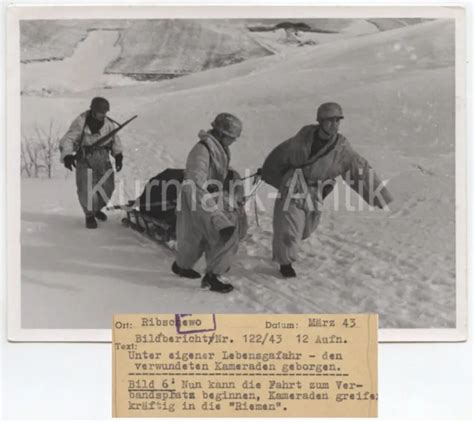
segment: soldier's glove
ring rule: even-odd
[[[74,168],[76,167],[75,162],[75,157],[72,155],[68,155],[64,157],[64,166],[71,171],[73,171],[73,166]]]
[[[231,238],[235,230],[235,228],[234,226],[230,226],[224,228],[219,231],[220,235],[221,238],[224,243],[228,242]]]
[[[119,173],[122,168],[123,164],[123,156],[120,152],[119,154],[115,156],[115,163],[116,171]]]

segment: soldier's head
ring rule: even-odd
[[[96,97],[92,99],[90,107],[91,113],[94,118],[100,121],[104,121],[105,117],[107,113],[110,109],[110,105],[107,99],[106,99],[102,97]]]
[[[242,122],[235,116],[229,113],[219,113],[215,118],[213,122],[211,123],[213,136],[223,145],[228,147],[240,137],[242,130]]]
[[[323,132],[328,136],[333,136],[338,133],[340,120],[344,118],[341,106],[339,104],[332,102],[328,102],[320,105],[317,111],[317,120]]]

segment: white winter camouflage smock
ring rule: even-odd
[[[120,139],[116,133],[104,146],[88,153],[87,148],[95,143],[99,139],[109,133],[118,126],[106,117],[103,125],[97,134],[92,134],[90,129],[86,123],[87,116],[90,110],[82,113],[74,120],[66,133],[60,141],[59,146],[61,155],[60,160],[64,163],[64,158],[69,155],[74,155],[82,148],[83,153],[77,155],[76,170],[76,182],[79,201],[86,215],[93,215],[107,204],[113,194],[114,188],[114,174],[110,160],[109,155],[115,156],[122,153],[122,147]]]
[[[181,203],[177,215],[177,263],[180,268],[191,269],[204,252],[205,253],[207,267],[205,272],[220,275],[229,270],[238,248],[239,239],[245,235],[246,227],[246,216],[243,207],[236,205],[237,199],[233,201],[229,198],[228,193],[216,188],[215,196],[210,194],[216,186],[209,181],[217,181],[222,187],[228,177],[230,158],[230,150],[225,147],[208,132],[202,131],[199,134],[200,141],[193,147],[188,156],[186,164],[185,176],[182,186],[180,199]],[[233,236],[225,242],[221,237],[220,231],[229,227],[234,228]]]
[[[329,192],[337,176],[343,176],[345,181],[372,206],[382,207],[392,201],[391,195],[365,159],[354,150],[344,136],[340,134],[328,140],[323,148],[310,158],[312,144],[319,129],[319,125],[309,125],[303,127],[296,135],[280,144],[269,154],[262,168],[262,176],[265,181],[279,190],[279,198],[275,200],[273,222],[273,258],[283,266],[296,260],[299,242],[309,236],[318,226],[321,214],[321,203],[326,193],[325,187],[329,187]],[[309,195],[307,199],[293,198],[297,192]],[[302,179],[306,186],[301,186]],[[298,171],[301,177],[294,174]]]

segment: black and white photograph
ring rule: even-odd
[[[8,94],[8,131],[9,337],[13,340],[109,340],[113,314],[142,313],[378,313],[381,341],[464,340],[467,308],[466,283],[466,139],[463,10],[443,7],[391,8],[216,8],[117,8],[116,14],[104,7],[21,9],[9,15]]]

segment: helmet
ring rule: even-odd
[[[211,125],[214,129],[224,134],[233,138],[237,138],[241,135],[242,129],[242,122],[235,116],[229,113],[219,113],[215,118]]]
[[[329,102],[328,103],[324,103],[320,105],[317,111],[317,121],[319,122],[325,119],[332,118],[339,118],[343,119],[344,118],[341,106],[337,103]]]
[[[106,99],[102,97],[94,97],[91,102],[90,109],[95,112],[104,113],[108,112],[110,109],[110,105],[107,99]]]

